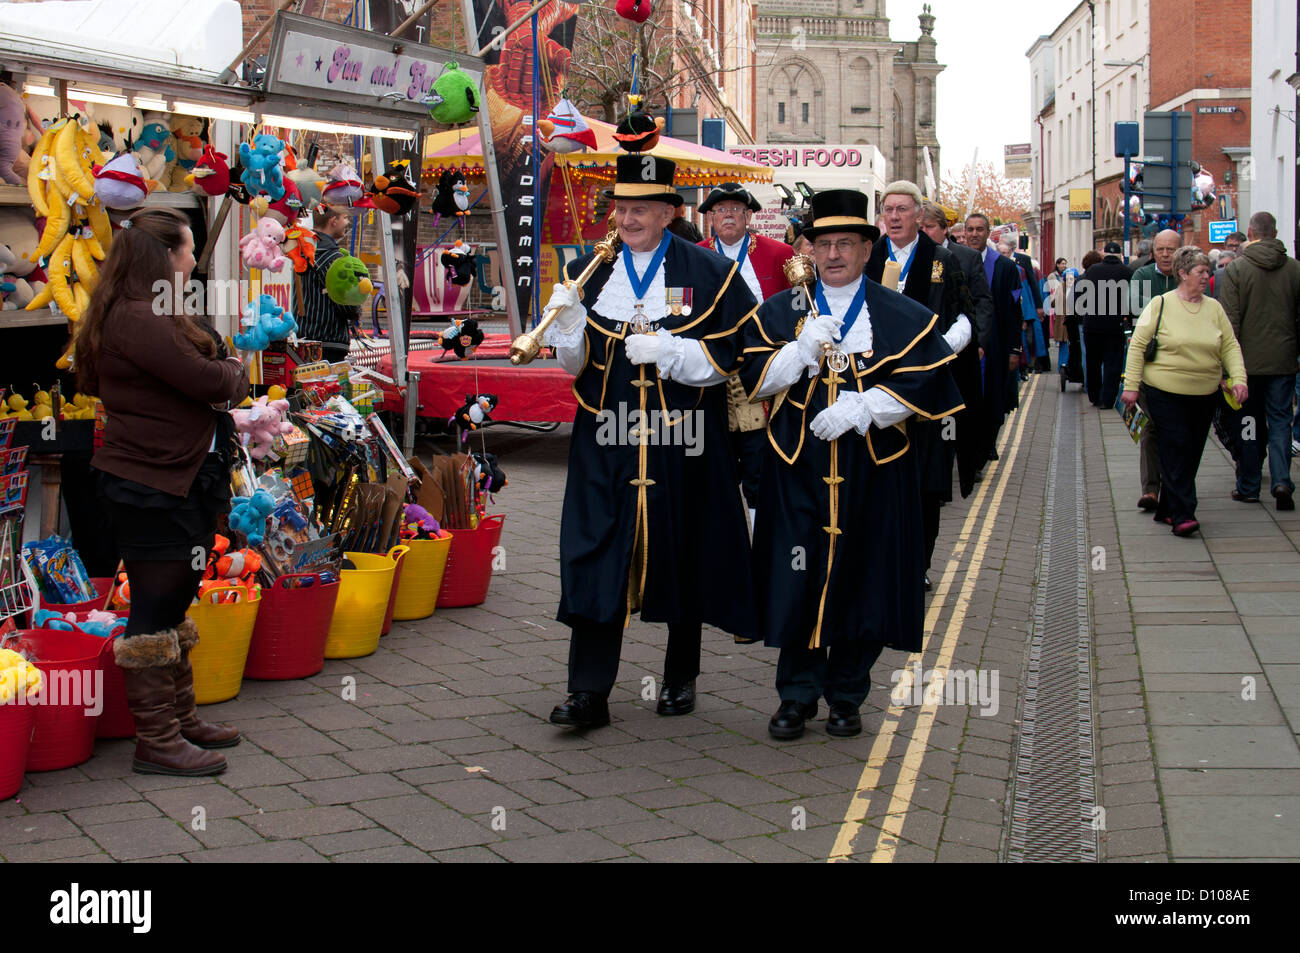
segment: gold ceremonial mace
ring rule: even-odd
[[[809,309],[809,317],[815,318],[819,316],[812,287],[817,279],[815,263],[811,256],[795,255],[786,261],[783,266],[784,275],[791,286],[801,286],[806,296]],[[800,320],[795,330],[796,338],[802,329],[806,318]],[[831,343],[823,343],[823,354],[829,353],[832,347]]]
[[[540,351],[545,332],[554,321],[560,310],[557,306],[546,312],[539,323],[530,331],[519,336],[513,341],[510,351],[510,360],[513,365],[530,364],[537,356]],[[616,230],[611,230],[604,239],[594,246],[594,257],[576,279],[564,281],[565,287],[577,287],[581,299],[581,289],[600,265],[614,260],[621,245],[621,240],[618,236]]]

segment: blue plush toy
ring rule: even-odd
[[[228,520],[231,529],[244,535],[251,546],[259,546],[263,541],[267,520],[275,510],[275,500],[265,489],[259,489],[250,497],[234,497],[231,502],[233,507]]]
[[[270,295],[263,294],[244,308],[241,325],[244,330],[235,336],[234,341],[237,348],[243,351],[262,351],[272,342],[285,340],[298,329],[292,314],[277,303]]]
[[[240,179],[252,199],[264,194],[273,202],[278,202],[285,194],[282,163],[285,143],[277,137],[259,133],[255,138],[251,149],[247,142],[240,145],[240,159],[244,169]]]
[[[110,619],[101,618],[94,620],[90,618],[81,619],[74,623],[58,613],[47,610],[37,610],[34,617],[34,627],[68,631],[81,631],[87,634],[103,638],[117,638],[125,629],[128,620],[115,616]],[[92,613],[106,616],[111,614],[105,613]]]

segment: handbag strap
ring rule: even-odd
[[[1158,337],[1163,315],[1164,295],[1159,296],[1159,306],[1158,310],[1157,323],[1152,336],[1152,341],[1155,341]]]

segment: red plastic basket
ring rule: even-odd
[[[24,780],[26,764],[33,731],[36,706],[20,702],[15,698],[8,703],[0,706],[0,800],[8,799],[19,791]]]
[[[71,612],[81,613],[104,608],[114,581],[112,578],[94,578],[90,580],[95,587],[96,598],[85,602],[65,604],[61,603],[51,603],[42,595],[39,599],[38,608],[56,612],[61,615]]]
[[[437,604],[438,608],[472,606],[484,603],[490,584],[494,549],[498,546],[504,524],[504,514],[484,517],[475,529],[453,529],[451,546]]]
[[[273,680],[304,678],[321,672],[324,662],[324,649],[340,587],[338,582],[323,583],[319,573],[283,575],[263,592],[244,673],[247,678]],[[298,578],[315,580],[310,586],[290,588],[289,581]]]
[[[407,545],[398,545],[389,550],[389,555],[395,559],[396,565],[394,572],[392,584],[384,621],[381,631],[381,636],[387,634],[391,629],[402,571],[406,556],[410,551]]]
[[[18,644],[8,646],[32,656],[34,665],[41,670],[45,680],[35,711],[34,727],[26,764],[26,771],[49,771],[75,766],[89,759],[92,755],[99,712],[89,713],[91,698],[103,704],[102,658],[112,652],[112,641],[78,632],[43,629],[18,631]]]

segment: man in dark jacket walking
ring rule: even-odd
[[[1271,489],[1278,510],[1294,510],[1294,484],[1290,476],[1291,399],[1295,388],[1297,357],[1300,352],[1300,263],[1288,256],[1285,245],[1276,238],[1276,219],[1268,212],[1256,212],[1249,221],[1248,236],[1251,240],[1225,271],[1220,300],[1240,344],[1250,385],[1250,397],[1245,403],[1242,447],[1233,499],[1245,502],[1259,501],[1263,448],[1267,442]]]
[[[1086,360],[1086,386],[1091,404],[1108,409],[1114,405],[1119,392],[1119,379],[1123,372],[1125,323],[1130,321],[1129,296],[1131,273],[1121,260],[1122,249],[1117,242],[1111,241],[1104,246],[1104,260],[1090,267],[1076,283],[1074,291],[1074,306],[1082,321]]]

